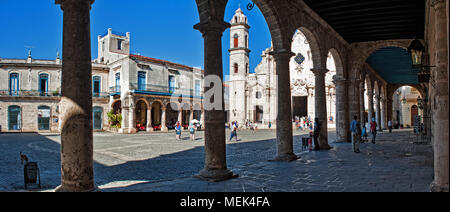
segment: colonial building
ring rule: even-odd
[[[163,60],[130,54],[130,33],[113,33],[111,28],[106,34],[98,37],[98,58],[92,62],[93,130],[110,130],[122,133],[135,133],[140,130],[152,131],[156,130],[167,131],[175,121],[179,121],[186,125],[194,119],[201,120],[202,102],[202,86],[203,70]],[[61,78],[62,63],[59,53],[55,60],[34,60],[30,52],[27,59],[0,59],[0,123],[2,132],[60,132],[60,103],[62,76]],[[114,124],[109,117],[113,114],[119,117]]]
[[[277,109],[277,84],[276,63],[274,57],[269,53],[273,51],[273,46],[267,49],[261,54],[262,59],[261,63],[256,67],[254,73],[250,73],[249,68],[249,64],[248,31],[250,27],[247,22],[247,18],[239,8],[231,21],[230,38],[230,81],[227,83],[230,88],[229,98],[230,114],[229,121],[238,121],[242,127],[246,122],[259,123],[261,127],[266,128],[270,123],[276,127]],[[294,36],[291,51],[297,55],[290,60],[290,71],[293,115],[292,119],[308,118],[313,121],[315,117],[315,80],[313,70],[313,63],[311,51],[309,44],[304,34],[298,29]],[[327,63],[328,72],[326,75],[326,97],[328,124],[329,128],[336,128],[335,119],[336,99],[335,86],[333,82],[333,77],[336,73],[336,68],[333,56],[329,53]]]

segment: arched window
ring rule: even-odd
[[[15,106],[9,106],[8,109],[8,129],[11,130],[20,130],[21,128],[21,109],[19,106]]]
[[[248,75],[249,71],[249,64],[247,62],[246,67],[246,72]]]
[[[239,67],[237,63],[235,63],[234,66],[234,72],[236,75],[239,71]]]
[[[39,131],[44,130],[50,130],[50,120],[51,114],[50,116],[51,111],[50,107],[46,106],[39,106],[38,109],[38,129]]]
[[[234,48],[238,48],[239,44],[239,38],[238,34],[235,34],[234,37]]]
[[[239,22],[238,21],[238,18],[236,16],[235,18],[235,23]]]
[[[47,96],[48,94],[48,81],[49,77],[48,74],[40,74],[39,77],[39,90],[40,96]]]
[[[18,96],[19,94],[19,74],[17,73],[11,73],[9,77],[9,92],[11,96]]]

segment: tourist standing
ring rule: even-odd
[[[175,128],[176,134],[176,138],[178,141],[181,140],[181,126],[180,122],[177,122]]]
[[[190,133],[190,137],[191,141],[195,141],[195,125],[192,123],[191,122],[189,129]]]
[[[318,118],[315,118],[314,129],[314,150],[316,151],[320,150],[318,139],[320,135],[321,128],[320,123]]]
[[[376,143],[377,129],[377,121],[376,123],[375,118],[373,118],[371,123],[370,124],[370,129],[372,136],[372,143],[374,144]]]
[[[392,133],[393,128],[393,124],[391,120],[389,120],[388,123],[389,133]]]
[[[350,125],[350,129],[352,134],[352,141],[353,151],[356,153],[360,153],[359,146],[360,145],[359,143],[358,132],[359,124],[357,120],[357,116],[354,116],[354,120],[352,121]]]

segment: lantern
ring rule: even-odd
[[[412,60],[413,68],[421,70],[420,69],[422,68],[423,64],[423,57],[425,50],[425,48],[419,40],[416,39],[412,41],[412,42],[408,49],[408,53],[410,53],[412,58]]]

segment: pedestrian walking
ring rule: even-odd
[[[388,124],[389,133],[392,133],[393,128],[393,124],[391,120],[390,121],[389,119]]]
[[[309,151],[312,152],[313,150],[313,132],[310,132],[310,135],[308,141]]]
[[[180,122],[177,122],[175,128],[176,134],[176,138],[178,141],[181,140],[181,126]]]
[[[318,118],[315,118],[314,127],[314,150],[316,151],[320,150],[319,141],[318,141],[320,134],[321,128],[320,123]]]
[[[373,118],[371,123],[370,124],[370,129],[372,136],[372,143],[374,144],[376,143],[377,129],[377,121],[376,123],[375,118]]]
[[[233,122],[231,128],[230,143],[234,137],[235,139],[236,137],[236,142],[238,142],[237,131],[237,126],[236,122]]]
[[[195,129],[196,131],[195,126],[193,123],[191,123],[189,128],[190,136],[191,141],[195,141]]]
[[[368,133],[366,127],[366,125],[363,125],[361,134],[362,142],[363,143],[368,142]]]
[[[359,140],[359,134],[358,136],[359,129],[358,129],[360,125],[359,124],[357,120],[359,118],[356,116],[354,116],[354,120],[352,121],[350,125],[350,129],[352,134],[352,143],[353,151],[356,153],[360,153],[360,152],[359,145],[360,147]]]

